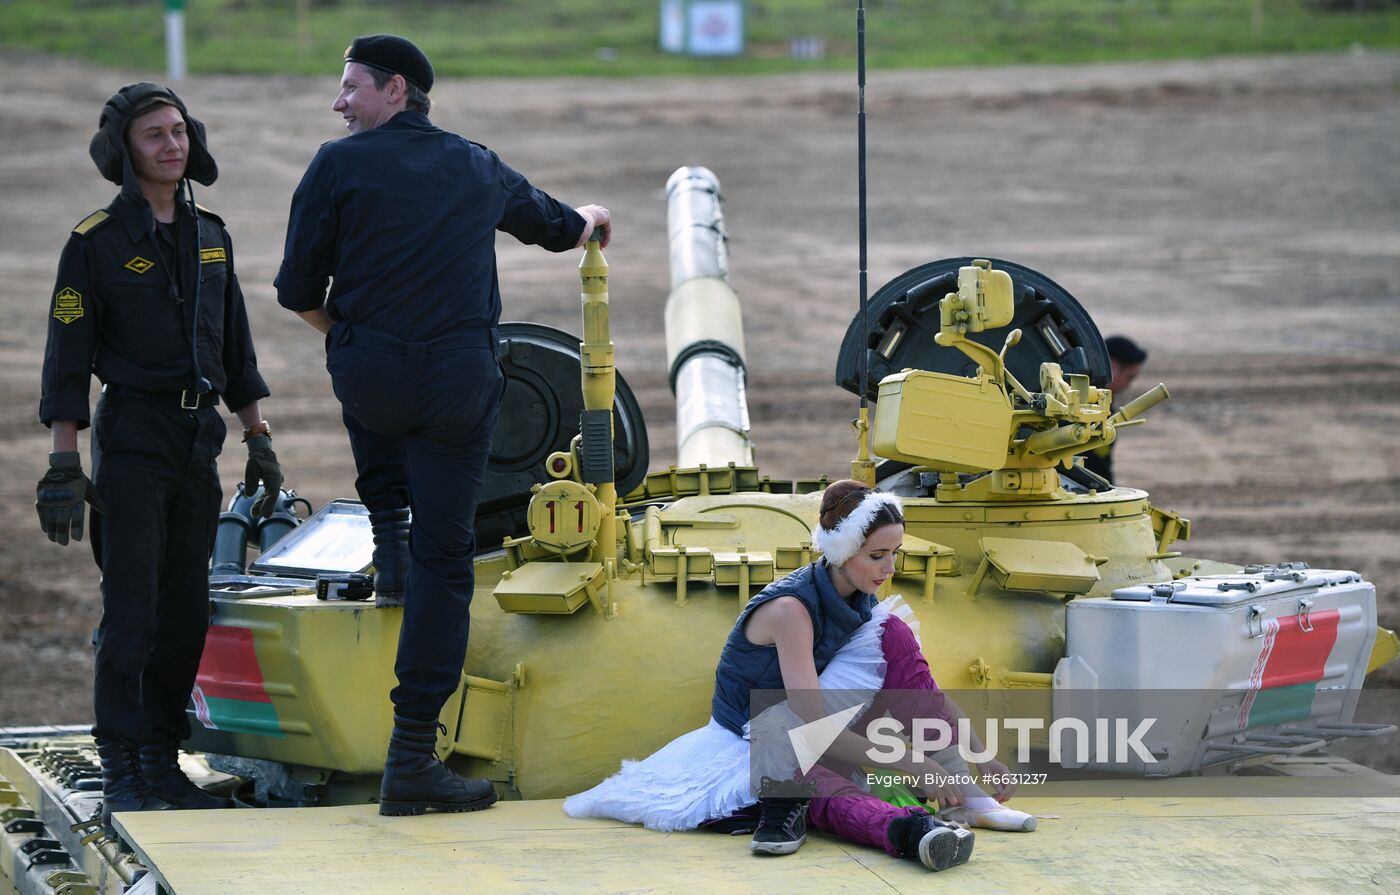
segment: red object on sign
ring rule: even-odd
[[[205,697],[220,698],[250,702],[270,703],[271,699],[265,689],[263,677],[254,647],[253,631],[246,628],[217,625],[208,630],[205,646],[195,684]]]
[[[1262,676],[1262,688],[1267,689],[1321,681],[1324,676],[1325,664],[1337,640],[1340,612],[1336,608],[1312,613],[1308,617],[1309,630],[1304,629],[1298,615],[1278,618],[1278,630]]]

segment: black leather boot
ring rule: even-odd
[[[438,722],[410,719],[396,713],[394,730],[390,741],[380,792],[380,816],[423,815],[429,808],[444,812],[466,812],[487,808],[497,801],[497,793],[488,780],[461,778],[449,771],[435,755]]]
[[[141,746],[139,750],[141,773],[151,793],[177,809],[214,809],[235,807],[230,799],[215,796],[200,788],[187,778],[179,766],[178,747],[170,742]]]
[[[118,812],[168,809],[170,805],[153,794],[142,775],[137,747],[133,744],[117,739],[98,739],[96,743],[101,765],[103,782],[103,800],[101,816],[103,824],[110,825],[112,814]]]
[[[370,512],[370,518],[374,544],[373,565],[375,570],[374,588],[377,607],[402,607],[410,561],[409,545],[410,509],[404,508],[386,511]]]

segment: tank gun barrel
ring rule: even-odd
[[[723,219],[723,202],[717,177],[708,168],[685,166],[674,171],[666,184],[668,232],[671,284],[673,292],[688,280],[698,278],[713,278],[728,282],[727,234]]]
[[[740,303],[728,280],[727,235],[724,230],[722,200],[718,178],[705,167],[681,167],[667,181],[668,221],[672,290],[666,304],[665,322],[669,378],[677,403],[677,466],[753,465],[746,397],[746,364]]]

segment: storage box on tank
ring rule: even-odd
[[[1107,598],[1077,600],[1067,605],[1067,647],[1054,675],[1055,719],[1085,719],[1091,732],[1096,718],[1125,718],[1130,732],[1145,718],[1153,722],[1140,741],[1153,758],[1146,762],[1136,751],[1090,749],[1086,760],[1072,733],[1060,745],[1061,762],[1068,767],[1089,767],[1152,776],[1188,773],[1213,765],[1314,750],[1339,737],[1362,732],[1351,723],[1375,636],[1375,588],[1352,571],[1311,570],[1299,562],[1274,566],[1252,566],[1237,574],[1185,578],[1169,583],[1121,588]]]

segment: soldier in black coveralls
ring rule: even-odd
[[[1105,386],[1112,391],[1115,407],[1126,403],[1127,391],[1138,377],[1148,357],[1148,352],[1127,336],[1116,335],[1105,338],[1105,343],[1110,359],[1111,373],[1110,380]],[[1084,467],[1111,484],[1114,479],[1112,461],[1113,443],[1096,449],[1083,455]]]
[[[35,490],[41,528],[61,546],[82,536],[85,503],[90,503],[93,552],[102,572],[103,611],[96,642],[93,733],[102,762],[104,811],[228,806],[191,783],[178,768],[178,744],[191,734],[186,711],[208,627],[208,565],[222,496],[216,464],[227,430],[217,406],[221,399],[238,415],[249,451],[245,485],[267,489],[254,511],[267,516],[274,509],[282,476],[258,402],[270,393],[257,367],[242,294],[235,274],[232,242],[219,217],[194,204],[190,178],[209,185],[218,174],[201,125],[170,89],[146,82],[125,86],[105,103],[89,152],[103,177],[123,187],[110,205],[79,222],[63,251],[49,313],[49,332],[42,373],[41,421],[53,430],[49,469]],[[92,480],[82,473],[76,433],[92,424]],[[94,372],[104,385],[94,416],[89,417],[89,387]]]
[[[404,614],[395,668],[394,725],[380,797],[381,815],[484,809],[497,799],[489,781],[456,778],[433,755],[439,712],[459,683],[468,641],[468,611],[473,592],[474,516],[505,380],[495,355],[501,306],[493,246],[497,229],[557,253],[583,245],[596,226],[606,244],[611,219],[606,209],[592,204],[572,210],[536,188],[487,148],[435,127],[427,118],[434,70],[418,46],[394,34],[357,37],[347,50],[340,93],[331,108],[345,118],[349,135],[321,146],[293,196],[282,266],[276,280],[279,301],[326,335],[327,367],[342,407],[359,473],[357,486],[375,529],[376,591],[402,591]],[[389,531],[409,516],[412,520],[406,560]],[[408,569],[406,579],[386,588],[385,566]]]

